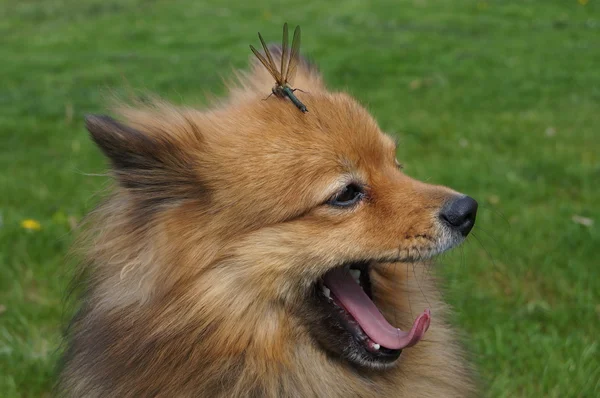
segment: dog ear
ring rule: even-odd
[[[109,116],[101,115],[87,115],[85,119],[86,127],[90,133],[92,138],[105,155],[111,162],[114,169],[123,171],[141,169],[150,169],[154,166],[159,166],[160,161],[155,157],[160,150],[160,145],[145,134],[139,131],[124,125]]]
[[[85,120],[87,128],[93,140],[111,162],[113,173],[121,186],[138,195],[145,203],[160,204],[170,200],[198,198],[206,193],[195,171],[194,165],[189,155],[166,137],[151,136],[121,123],[108,116],[100,115],[88,115]]]

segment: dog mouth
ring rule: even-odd
[[[331,334],[324,343],[330,350],[336,352],[352,362],[365,366],[379,368],[385,367],[397,360],[403,349],[414,346],[422,339],[430,324],[430,313],[427,309],[415,319],[410,330],[405,331],[391,325],[385,318],[373,301],[373,287],[371,281],[371,264],[367,262],[358,262],[339,267],[329,271],[316,283],[316,292],[318,296],[323,317],[320,327],[325,327],[329,329]]]

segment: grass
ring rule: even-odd
[[[205,92],[223,93],[220,75],[228,76],[230,66],[243,67],[249,56],[248,43],[256,43],[257,29],[270,39],[278,38],[283,21],[303,25],[303,49],[319,63],[330,87],[351,92],[375,114],[384,130],[401,136],[400,158],[409,174],[472,194],[482,206],[474,234],[464,247],[442,258],[448,297],[457,310],[455,322],[466,334],[465,340],[484,381],[486,397],[590,397],[600,395],[600,264],[600,135],[600,6],[584,0],[509,1],[397,0],[370,2],[265,1],[240,5],[233,1],[51,0],[41,2],[0,0],[0,190],[0,389],[2,397],[34,397],[50,394],[60,341],[60,326],[69,317],[62,305],[70,270],[63,258],[72,240],[71,225],[92,208],[106,179],[85,174],[104,172],[105,163],[88,138],[82,123],[85,112],[102,112],[106,90],[125,91],[128,87],[149,90],[178,103],[202,103]],[[27,230],[20,225],[25,218],[40,221],[41,230]]]

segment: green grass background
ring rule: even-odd
[[[104,94],[109,90],[124,92],[128,87],[149,90],[178,103],[202,104],[205,92],[224,93],[220,75],[228,76],[231,67],[245,67],[249,54],[248,43],[257,44],[256,30],[271,40],[279,39],[283,21],[303,26],[303,51],[317,61],[330,87],[349,91],[373,112],[384,130],[402,137],[398,156],[410,176],[450,186],[478,198],[481,208],[474,234],[462,248],[442,258],[448,297],[457,310],[454,321],[466,334],[465,342],[484,380],[483,395],[493,397],[600,397],[600,4],[594,0],[494,1],[423,0],[355,1],[259,1],[251,2],[176,0],[172,1],[110,0],[0,0],[0,397],[36,397],[50,394],[60,339],[60,325],[66,321],[63,300],[71,269],[63,259],[72,240],[71,225],[93,207],[107,180],[86,174],[104,172],[105,163],[86,135],[82,122],[85,112],[104,112]],[[22,229],[20,221],[30,218],[41,222],[41,231]]]

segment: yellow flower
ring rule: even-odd
[[[585,6],[588,2],[590,0],[578,0],[578,1],[580,5]]]
[[[41,225],[38,221],[31,219],[26,219],[21,222],[21,226],[26,229],[30,230],[34,230],[37,231],[41,229]]]

